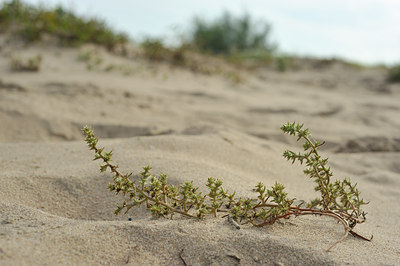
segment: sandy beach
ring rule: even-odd
[[[238,82],[219,74],[207,74],[167,64],[148,61],[140,57],[130,58],[115,55],[95,46],[85,46],[81,48],[59,48],[51,45],[11,46],[1,42],[0,56],[0,265],[56,265],[60,264],[93,265],[103,264],[114,265],[294,265],[315,264],[394,265],[400,262],[399,216],[400,177],[400,85],[386,83],[384,70],[370,68],[360,69],[338,62],[333,62],[322,67],[283,72],[268,69],[234,70],[243,80]],[[373,240],[368,242],[349,236],[329,252],[324,251],[343,235],[343,227],[330,217],[297,217],[260,228],[244,225],[239,230],[224,218],[189,219],[177,216],[173,220],[152,217],[143,207],[135,208],[126,214],[117,216],[113,213],[121,198],[106,190],[112,174],[99,172],[99,162],[92,161],[93,153],[88,150],[80,130],[85,125],[91,125],[100,139],[100,144],[114,151],[114,160],[123,172],[139,172],[142,166],[151,165],[155,174],[165,173],[173,184],[190,181],[204,189],[208,177],[220,178],[227,189],[242,197],[254,196],[253,188],[260,181],[269,187],[278,181],[285,185],[290,197],[307,201],[317,196],[313,182],[303,174],[301,165],[288,162],[281,156],[285,149],[301,151],[301,147],[294,138],[283,134],[280,129],[281,124],[294,121],[305,123],[316,139],[327,141],[321,153],[328,158],[336,178],[350,177],[356,183],[366,202],[367,221],[354,230],[368,237],[373,235]],[[10,70],[10,60],[15,56],[27,58],[39,54],[43,57],[39,72],[16,72]],[[94,51],[102,60],[102,64],[89,70],[87,64],[78,58],[87,51]]]

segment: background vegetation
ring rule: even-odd
[[[271,26],[266,22],[262,21],[256,22],[247,14],[236,17],[227,12],[225,12],[222,16],[213,21],[207,21],[198,17],[194,18],[192,30],[189,37],[190,44],[201,51],[216,54],[230,55],[235,53],[254,52],[260,52],[267,53],[272,52],[276,46],[269,41]]]
[[[390,82],[400,82],[400,64],[398,64],[389,69],[388,76],[387,75],[387,80]]]
[[[175,66],[184,67],[204,73],[212,73],[220,71],[207,67],[199,66],[198,60],[193,60],[193,54],[204,54],[221,58],[235,66],[249,69],[265,67],[282,72],[304,68],[317,69],[329,67],[334,64],[341,63],[348,67],[361,68],[366,66],[335,58],[329,59],[308,58],[292,55],[287,55],[277,52],[278,46],[271,41],[271,25],[265,20],[256,20],[247,14],[237,16],[226,12],[212,21],[196,17],[192,20],[190,29],[176,46],[172,47],[166,45],[160,37],[147,38],[139,43],[140,55],[149,60],[166,62]],[[27,43],[50,40],[55,40],[59,44],[66,46],[79,46],[86,43],[90,43],[104,47],[109,50],[115,51],[117,47],[126,55],[125,45],[129,42],[128,35],[117,32],[107,25],[104,20],[96,18],[87,18],[79,16],[61,6],[51,7],[46,7],[42,5],[33,5],[25,3],[21,0],[9,0],[0,5],[0,32],[9,33],[12,38],[20,39]],[[387,82],[400,82],[400,66],[390,68],[387,78]]]
[[[76,15],[72,12],[65,9],[61,6],[53,8],[47,8],[43,6],[36,6],[30,5],[19,0],[12,0],[2,4],[0,8],[0,19],[1,31],[10,30],[13,35],[22,39],[27,42],[33,42],[41,40],[46,35],[55,37],[61,45],[72,46],[76,46],[85,43],[91,43],[103,46],[110,50],[117,45],[126,43],[129,38],[124,34],[115,32],[102,20],[95,18],[83,18]]]

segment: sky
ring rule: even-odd
[[[269,22],[272,26],[271,39],[278,44],[280,52],[299,55],[326,57],[336,57],[367,64],[377,64],[384,63],[389,64],[400,63],[400,0],[253,0],[118,0],[24,0],[31,3],[44,3],[51,6],[60,3],[82,15],[100,17],[105,19],[110,26],[119,31],[125,32],[131,37],[137,40],[146,36],[162,36],[169,42],[172,37],[189,30],[190,23],[195,15],[207,19],[214,19],[226,11],[236,15],[250,14],[255,20],[263,20]]]

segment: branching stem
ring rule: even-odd
[[[144,167],[139,180],[130,179],[131,174],[123,174],[118,170],[118,166],[111,163],[112,152],[103,152],[104,148],[97,148],[98,140],[91,129],[86,127],[82,130],[86,137],[86,141],[90,149],[95,151],[95,160],[101,159],[104,164],[100,166],[100,171],[105,172],[108,167],[114,175],[113,182],[109,184],[109,189],[130,198],[133,204],[127,204],[125,200],[122,205],[116,211],[117,215],[123,208],[127,211],[134,206],[144,204],[155,216],[168,216],[172,218],[174,214],[180,214],[185,217],[194,218],[201,218],[208,214],[217,217],[219,213],[225,213],[234,220],[244,224],[250,223],[255,226],[259,227],[271,224],[280,219],[287,219],[292,216],[313,215],[327,216],[338,220],[344,227],[345,235],[326,250],[328,251],[347,237],[349,233],[364,240],[372,240],[359,235],[353,231],[354,225],[365,222],[365,213],[360,210],[361,205],[366,204],[359,196],[360,192],[356,188],[348,179],[331,183],[332,172],[326,167],[327,159],[321,159],[317,149],[324,144],[313,140],[307,129],[302,129],[302,125],[289,123],[281,127],[284,132],[305,140],[303,146],[305,151],[303,154],[285,150],[284,157],[293,162],[297,160],[301,162],[306,161],[307,167],[304,172],[312,178],[317,184],[315,190],[321,192],[321,199],[316,199],[310,202],[306,208],[300,208],[302,204],[293,206],[294,199],[288,198],[283,185],[277,182],[268,190],[261,182],[254,189],[259,195],[255,198],[235,198],[235,192],[229,193],[222,186],[222,180],[210,178],[206,181],[209,193],[203,194],[190,182],[186,182],[178,187],[168,184],[166,175],[152,175],[150,166]]]

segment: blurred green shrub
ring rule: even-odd
[[[160,61],[167,59],[169,55],[170,51],[164,45],[161,39],[155,38],[146,38],[140,45],[143,51],[145,57],[151,60]]]
[[[292,69],[293,63],[293,58],[289,56],[281,55],[283,56],[280,56],[276,57],[276,69],[280,72],[285,72],[291,69]]]
[[[37,72],[40,70],[40,66],[42,61],[42,59],[41,55],[36,55],[36,56],[25,59],[17,58],[13,58],[11,61],[11,70],[14,71],[19,72],[24,71],[33,72]]]
[[[71,46],[77,46],[86,43],[91,43],[103,46],[111,51],[115,46],[125,44],[128,40],[126,34],[116,33],[110,28],[106,24],[103,20],[92,18],[85,18],[79,17],[72,12],[67,10],[60,6],[53,8],[47,8],[43,6],[35,6],[25,3],[20,0],[5,1],[0,7],[0,31],[10,30],[12,34],[17,36],[28,42],[39,41],[45,35],[55,36],[62,45]]]
[[[84,51],[80,51],[77,58],[78,60],[86,63],[87,70],[92,70],[98,67],[103,63],[103,59],[96,50],[82,50]]]
[[[166,61],[171,63],[174,65],[178,65],[182,66],[185,65],[186,59],[185,54],[187,47],[183,45],[179,47],[175,48],[166,47],[162,40],[158,38],[146,38],[140,45],[141,48],[145,57],[153,61]]]
[[[400,82],[400,64],[399,64],[390,68],[387,76],[387,81],[390,82]]]
[[[271,27],[268,23],[262,21],[255,23],[250,16],[246,14],[242,16],[238,17],[233,16],[226,11],[222,16],[213,21],[207,21],[197,17],[194,20],[193,25],[193,29],[189,37],[189,43],[193,46],[201,51],[216,54],[220,54],[229,55],[235,53],[254,51],[272,52],[276,47],[268,39]]]

